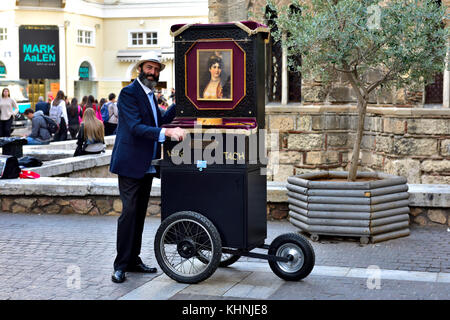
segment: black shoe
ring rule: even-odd
[[[121,270],[116,270],[112,275],[111,280],[116,283],[120,283],[124,282],[126,278],[125,275],[125,271]]]
[[[152,267],[149,267],[143,263],[140,263],[132,267],[127,269],[127,271],[131,272],[148,273],[156,273],[157,271],[157,269]]]

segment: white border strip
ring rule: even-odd
[[[412,281],[427,282],[446,283],[450,283],[450,273],[436,272],[425,272],[411,271],[397,270],[379,269],[381,280],[391,280]],[[373,273],[373,269],[330,266],[315,266],[310,275],[315,276],[345,277],[352,278],[369,278]],[[272,272],[268,264],[269,263],[253,262],[236,262],[232,267],[242,271]]]

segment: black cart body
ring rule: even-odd
[[[266,176],[260,174],[261,165],[223,165],[209,166],[201,171],[195,165],[173,165],[165,162],[161,166],[161,186],[162,208],[161,214],[162,220],[174,213],[182,211],[192,211],[200,213],[209,219],[217,228],[221,236],[222,246],[250,250],[263,244],[267,234],[266,200]]]

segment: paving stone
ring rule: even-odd
[[[239,283],[240,283],[249,276],[252,272],[243,272],[227,269],[220,269],[220,272],[215,272],[211,277],[204,281],[194,285],[190,285],[179,293],[188,294],[207,295],[220,296],[225,295],[230,289],[235,287]]]
[[[0,299],[104,299],[118,299],[145,285],[150,289],[156,275],[127,273],[127,280],[121,284],[112,283],[110,279],[116,251],[116,240],[117,216],[47,215],[0,213],[0,284]],[[450,248],[447,227],[429,226],[422,227],[411,225],[411,236],[379,243],[361,246],[357,238],[333,237],[321,237],[320,242],[311,242],[316,254],[316,266],[311,275],[302,281],[292,284],[293,299],[354,299],[359,299],[357,295],[366,292],[365,278],[337,277],[354,268],[366,269],[369,265],[377,265],[380,269],[420,272],[436,272],[439,282],[382,280],[382,288],[388,288],[384,297],[381,293],[360,296],[364,298],[387,299],[419,298],[428,299],[449,298]],[[262,286],[267,281],[282,285],[277,291],[287,284],[270,271],[267,261],[243,257],[237,263],[226,269],[219,268],[206,283],[220,295],[226,287],[226,298],[234,297],[233,290],[243,296],[245,291],[252,296],[266,296],[274,288]],[[153,243],[156,230],[160,224],[160,218],[148,217],[144,230],[141,257],[146,264],[158,267],[154,256]],[[268,221],[267,245],[281,233],[298,232],[288,221]],[[81,289],[67,289],[68,276],[67,269],[71,265],[80,266]],[[206,295],[199,290],[188,289],[191,293],[178,292],[171,298],[225,298],[222,296]],[[160,280],[166,277],[168,283],[176,287],[176,283],[166,276],[161,276]],[[313,288],[303,292],[306,284],[312,284]],[[274,292],[269,298],[278,298]],[[261,248],[255,252],[265,253]],[[227,284],[220,288],[222,282]]]
[[[332,277],[325,277],[311,276],[298,283],[289,282],[284,284],[268,299],[279,300],[324,300],[322,299],[337,300],[343,299],[350,300],[414,300],[420,299],[435,300],[445,299],[446,300],[450,298],[449,284],[445,283],[421,282],[417,282],[394,280],[382,280],[379,284],[379,289],[374,285],[369,288],[367,279]]]
[[[284,281],[279,278],[274,274],[270,273],[259,273],[255,272],[250,275],[234,286],[223,295],[226,297],[228,296],[233,297],[243,297],[257,299],[266,299],[268,298],[281,287]]]

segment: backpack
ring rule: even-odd
[[[18,159],[18,162],[19,166],[27,168],[32,167],[38,167],[42,166],[43,162],[40,160],[34,157],[29,156],[25,156]]]
[[[105,102],[101,108],[101,114],[103,122],[105,122],[109,121],[109,108],[110,102],[106,103]]]
[[[47,124],[47,129],[49,130],[50,134],[52,134],[56,133],[59,129],[59,125],[51,118],[47,116],[43,115],[43,117],[45,120]]]

